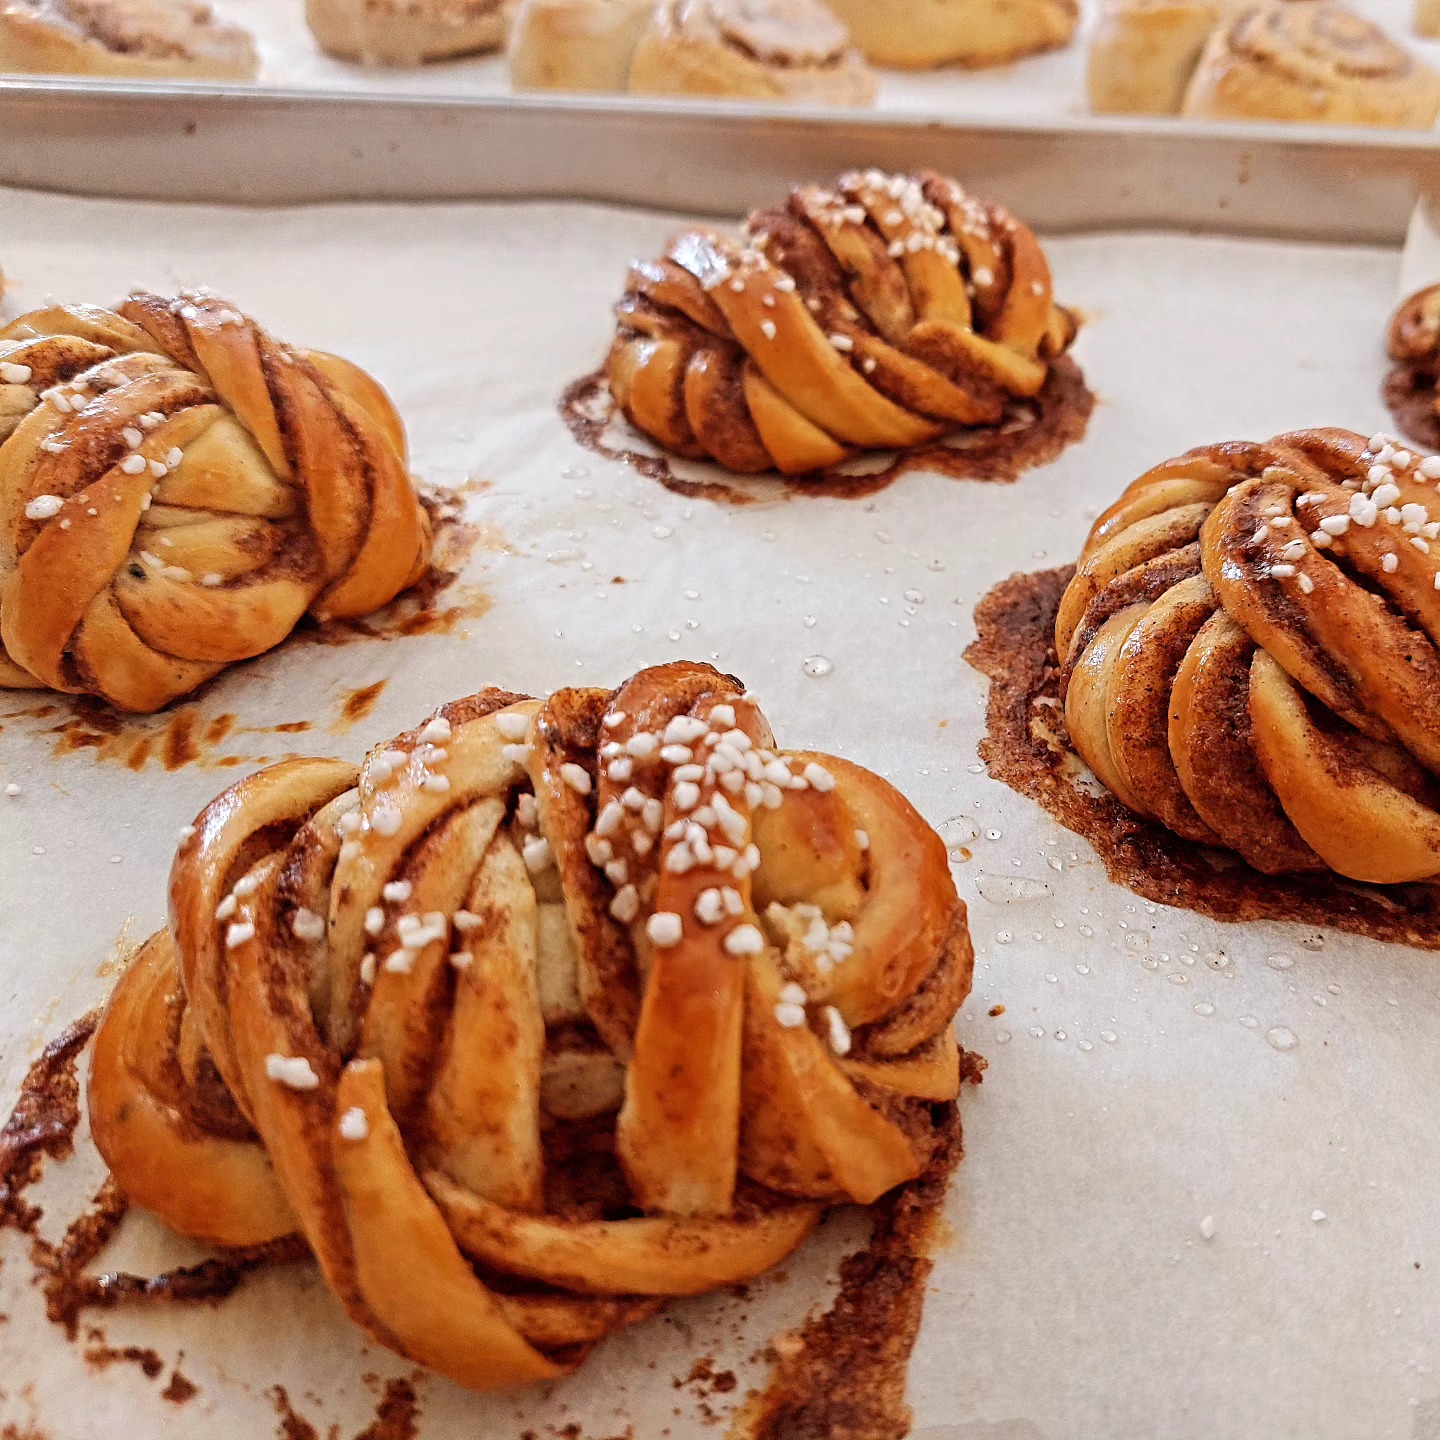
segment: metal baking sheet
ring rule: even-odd
[[[360,94],[331,96],[248,88],[116,85],[0,79],[0,184],[84,194],[258,205],[344,200],[443,200],[568,197],[706,214],[736,214],[802,180],[863,164],[905,169],[927,166],[962,176],[977,192],[994,195],[1047,231],[1158,227],[1398,245],[1418,193],[1440,191],[1440,147],[1432,135],[1151,120],[1095,119],[960,122],[933,116],[871,116],[822,111],[778,111],[724,102],[690,103],[565,97],[468,99]]]

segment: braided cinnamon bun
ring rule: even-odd
[[[1227,20],[1211,35],[1187,90],[1181,113],[1194,118],[1305,121],[1315,123],[1367,125],[1424,130],[1432,128],[1440,109],[1440,77],[1367,19],[1323,0],[1288,0],[1250,5]]]
[[[947,178],[926,171],[912,177],[871,171],[846,174],[832,187],[797,187],[785,208],[752,213],[744,244],[707,229],[677,234],[661,260],[632,265],[606,370],[613,397],[634,426],[680,456],[714,459],[734,472],[804,474],[837,464],[860,450],[912,448],[961,427],[997,423],[1012,397],[1034,397],[1077,332],[1076,316],[1053,302],[1049,266],[1036,236],[1001,207],[976,200]]]
[[[278,645],[307,611],[320,618],[361,616],[376,610],[418,579],[430,561],[431,527],[406,470],[404,430],[388,398],[374,380],[342,358],[285,346],[220,298],[198,294],[169,299],[137,292],[114,312],[90,306],[60,306],[23,315],[0,333],[0,685],[94,694],[127,711],[153,712],[232,664]]]
[[[1351,879],[1391,885],[1440,875],[1440,499],[1440,458],[1421,458],[1378,436],[1370,441],[1341,429],[1287,433],[1265,444],[1233,443],[1200,448],[1147,472],[1096,522],[1057,613],[1055,634],[1069,738],[1101,782],[1126,806],[1192,841],[1233,850],[1268,874],[1329,870]]]
[[[942,842],[891,786],[858,766],[809,752],[776,750],[765,718],[737,681],[703,665],[678,663],[640,672],[614,692],[566,689],[541,702],[491,689],[450,705],[355,766],[325,759],[282,762],[241,781],[198,816],[173,863],[170,927],[150,939],[122,978],[97,1032],[88,1098],[93,1134],[122,1191],[185,1234],[230,1247],[301,1233],[348,1313],[381,1343],[468,1386],[487,1389],[554,1377],[576,1366],[597,1341],[665,1301],[753,1277],[795,1249],[831,1202],[868,1202],[921,1173],[953,1108],[961,1075],[952,1017],[968,990],[974,958]]]
[[[629,89],[637,94],[686,94],[860,106],[873,104],[877,81],[862,55],[851,44],[848,30],[820,0],[657,0],[649,25],[640,38],[630,68]]]

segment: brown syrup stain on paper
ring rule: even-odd
[[[802,478],[785,478],[773,473],[752,477],[732,476],[722,481],[695,481],[679,477],[667,457],[634,450],[625,442],[639,439],[618,412],[602,369],[569,385],[560,402],[560,414],[578,442],[600,455],[623,462],[678,494],[744,505],[768,497],[746,485],[783,486],[786,497],[862,498],[878,493],[912,470],[939,473],[961,480],[1011,482],[1028,470],[1049,462],[1084,436],[1095,401],[1076,362],[1067,354],[1051,364],[1045,385],[1033,401],[1012,401],[1007,418],[998,425],[962,430],[943,442],[898,453],[876,472],[849,474],[841,466]],[[608,433],[613,425],[622,432],[612,437]]]
[[[378,1403],[374,1420],[354,1436],[354,1440],[413,1440],[419,1433],[420,1410],[415,1386],[409,1379],[393,1379],[387,1382]],[[323,1432],[311,1421],[297,1411],[284,1387],[276,1385],[268,1393],[280,1422],[276,1432],[278,1440],[339,1440],[338,1427],[333,1425]]]
[[[192,765],[219,769],[261,765],[289,757],[290,752],[268,753],[269,745],[245,746],[241,752],[222,752],[221,747],[242,737],[272,737],[307,732],[316,723],[305,718],[268,726],[246,726],[235,713],[207,715],[199,701],[209,687],[205,686],[172,709],[148,716],[118,712],[94,697],[35,692],[37,701],[0,712],[0,731],[10,722],[24,721],[30,733],[52,736],[54,758],[87,751],[98,761],[117,764],[139,773],[154,765],[171,772]],[[464,520],[466,497],[488,487],[478,480],[451,490],[423,489],[420,496],[432,520],[434,543],[431,567],[414,586],[381,610],[361,619],[323,622],[305,618],[275,652],[293,644],[343,645],[359,640],[389,640],[425,634],[449,634],[488,611],[491,600],[482,588],[458,580],[475,548],[505,549],[505,543],[493,529]],[[369,711],[353,709],[355,698],[373,690],[376,700],[384,680],[346,693],[338,723],[353,723]]]
[[[330,733],[341,733],[372,713],[388,682],[383,679],[347,692],[341,706],[340,716],[330,728]]]
[[[905,1395],[909,1361],[918,1332],[936,1243],[942,1236],[942,1211],[949,1182],[964,1153],[958,1108],[952,1103],[933,1107],[941,1140],[928,1168],[919,1178],[887,1194],[870,1207],[872,1231],[868,1244],[841,1264],[839,1292],[828,1310],[771,1343],[776,1359],[766,1388],[751,1395],[729,1431],[729,1440],[901,1440],[910,1433],[912,1416]],[[965,1078],[978,1081],[985,1062],[965,1054]]]
[[[1229,852],[1200,846],[1134,814],[1112,796],[1077,784],[1083,770],[1066,733],[1053,638],[1055,614],[1074,567],[1011,576],[986,594],[975,612],[978,635],[965,658],[991,681],[986,737],[978,749],[992,776],[1041,805],[1064,826],[1085,838],[1099,854],[1110,880],[1153,902],[1193,910],[1222,921],[1278,920],[1329,927],[1383,941],[1440,950],[1440,887],[1424,885],[1366,886],[1328,875],[1265,876]]]

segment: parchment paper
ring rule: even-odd
[[[468,504],[490,533],[466,574],[494,603],[462,633],[329,649],[294,645],[227,674],[199,703],[254,727],[310,718],[312,733],[232,737],[234,754],[359,753],[447,699],[490,682],[524,690],[618,681],[643,664],[691,654],[737,672],[761,695],[782,744],[828,748],[888,774],[956,846],[956,882],[971,905],[978,980],[959,1033],[991,1062],[983,1087],[963,1097],[968,1152],[947,1204],[953,1241],[939,1256],[911,1375],[917,1435],[929,1440],[1394,1440],[1440,1436],[1440,1260],[1435,1131],[1440,1099],[1440,963],[1434,955],[1276,924],[1230,927],[1148,905],[1108,883],[1087,847],[977,765],[985,685],[963,660],[976,600],[1008,573],[1070,561],[1096,511],[1148,465],[1195,444],[1318,423],[1381,429],[1382,330],[1397,292],[1396,252],[1146,235],[1070,237],[1049,244],[1059,295],[1091,316],[1076,351],[1101,399],[1086,442],[1010,487],[913,475],[867,501],[804,499],[738,508],[685,499],[576,447],[555,412],[557,393],[603,355],[627,260],[655,254],[674,221],[659,215],[560,204],[226,212],[0,193],[0,261],[13,281],[7,315],[50,295],[111,302],[130,285],[212,284],[292,341],[334,349],[375,371],[408,418],[416,472],[432,483],[489,482]],[[323,1434],[355,1435],[374,1414],[374,1382],[407,1367],[360,1341],[307,1269],[264,1275],[219,1309],[120,1312],[104,1320],[111,1344],[151,1344],[201,1388],[177,1410],[131,1365],[95,1372],[43,1317],[21,1246],[0,1235],[0,1425],[51,1439],[269,1436],[278,1423],[265,1389],[279,1382]],[[163,920],[165,876],[177,828],[242,769],[127,770],[80,753],[57,760],[38,720],[0,721],[0,821],[0,1111],[41,1043],[108,991],[108,958]],[[717,1435],[680,1381],[704,1353],[755,1383],[751,1355],[825,1296],[837,1255],[860,1231],[843,1216],[751,1299],[692,1302],[603,1347],[578,1378],[549,1392],[486,1400],[422,1378],[422,1437],[551,1435],[572,1422],[588,1438]],[[51,1231],[99,1177],[85,1146],[47,1198]],[[194,1253],[135,1221],[115,1261],[167,1264]],[[329,735],[344,690],[389,679],[369,721]],[[1279,1025],[1299,1038],[1285,1053],[1266,1042]],[[810,679],[802,662],[820,654],[834,672]]]
[[[1088,113],[1084,81],[1086,51],[1099,0],[1081,0],[1083,19],[1069,47],[1002,67],[971,71],[953,67],[917,73],[881,69],[876,109],[881,113],[913,113],[978,120],[1025,118],[1059,119]],[[304,21],[303,0],[218,0],[216,8],[254,32],[262,55],[261,85],[321,90],[355,90],[415,94],[490,95],[510,93],[505,61],[493,56],[448,61],[405,71],[361,66],[333,59],[320,51]],[[1412,0],[1347,0],[1348,7],[1382,25],[1394,39],[1440,70],[1440,42],[1419,39],[1412,24]]]

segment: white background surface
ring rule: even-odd
[[[1069,47],[1001,67],[975,71],[953,68],[917,73],[881,70],[876,109],[881,113],[920,113],[955,119],[1059,118],[1088,113],[1084,90],[1085,53],[1099,0],[1080,0],[1083,19]],[[508,93],[510,87],[504,59],[492,55],[437,63],[412,70],[369,68],[333,59],[319,50],[304,21],[303,0],[215,0],[217,10],[254,32],[262,55],[262,85],[316,89],[370,90],[412,94],[489,95]],[[1411,0],[1348,0],[1348,7],[1380,24],[1397,40],[1440,70],[1440,42],[1421,40],[1414,34]]]
[[[1380,1440],[1440,1437],[1440,1217],[1434,1132],[1440,1094],[1440,957],[1282,925],[1225,926],[1150,906],[1109,885],[1089,849],[1024,799],[975,771],[986,687],[962,659],[977,599],[1004,575],[1072,559],[1095,512],[1148,465],[1194,444],[1323,422],[1380,429],[1381,329],[1397,296],[1397,253],[1147,236],[1066,237],[1049,245],[1060,297],[1093,317],[1076,350],[1100,399],[1086,442],[1011,487],[912,475],[868,502],[804,499],[737,509],[682,498],[576,447],[554,410],[559,390],[603,356],[627,260],[656,253],[674,222],[663,216],[558,205],[242,212],[86,202],[0,191],[0,261],[13,283],[7,316],[49,295],[110,303],[130,285],[212,284],[292,342],[333,349],[374,370],[407,416],[416,471],[430,482],[490,481],[471,507],[510,547],[477,549],[470,573],[495,603],[462,634],[332,648],[293,646],[227,673],[200,703],[258,726],[311,717],[295,749],[355,756],[447,699],[491,683],[537,693],[570,683],[612,685],[648,661],[710,657],[759,692],[782,744],[828,748],[888,774],[970,859],[954,872],[971,907],[978,980],[959,1033],[991,1061],[984,1087],[963,1097],[968,1152],[947,1204],[955,1241],[939,1258],[911,1377],[918,1435],[930,1440]],[[80,753],[56,761],[36,721],[0,720],[0,780],[24,791],[0,807],[0,1111],[41,1043],[105,993],[99,969],[123,932],[138,939],[163,920],[165,878],[176,829],[239,771],[131,772]],[[407,1373],[398,1361],[363,1347],[309,1270],[269,1275],[218,1309],[108,1317],[109,1336],[179,1353],[202,1395],[177,1411],[131,1366],[94,1374],[42,1317],[20,1246],[0,1236],[0,1424],[35,1425],[49,1438],[273,1435],[266,1385],[283,1382],[310,1419],[352,1435],[374,1412],[361,1372]],[[715,1434],[670,1382],[717,1342],[745,1358],[821,1296],[846,1232],[843,1220],[789,1265],[790,1283],[762,1288],[738,1334],[735,1302],[696,1301],[610,1344],[556,1392],[495,1401],[423,1379],[421,1436],[502,1439],[579,1419],[587,1437]],[[390,682],[373,717],[343,736],[326,735],[342,691],[385,676]],[[141,1221],[116,1257],[155,1263],[187,1254]],[[59,1173],[78,1196],[97,1178],[92,1157]],[[1006,902],[1011,877],[1043,883],[1044,898]],[[240,737],[225,749],[277,754],[276,736]],[[807,679],[801,662],[818,653],[835,662],[827,678]],[[1265,1041],[1275,1025],[1300,1037],[1288,1054]]]

